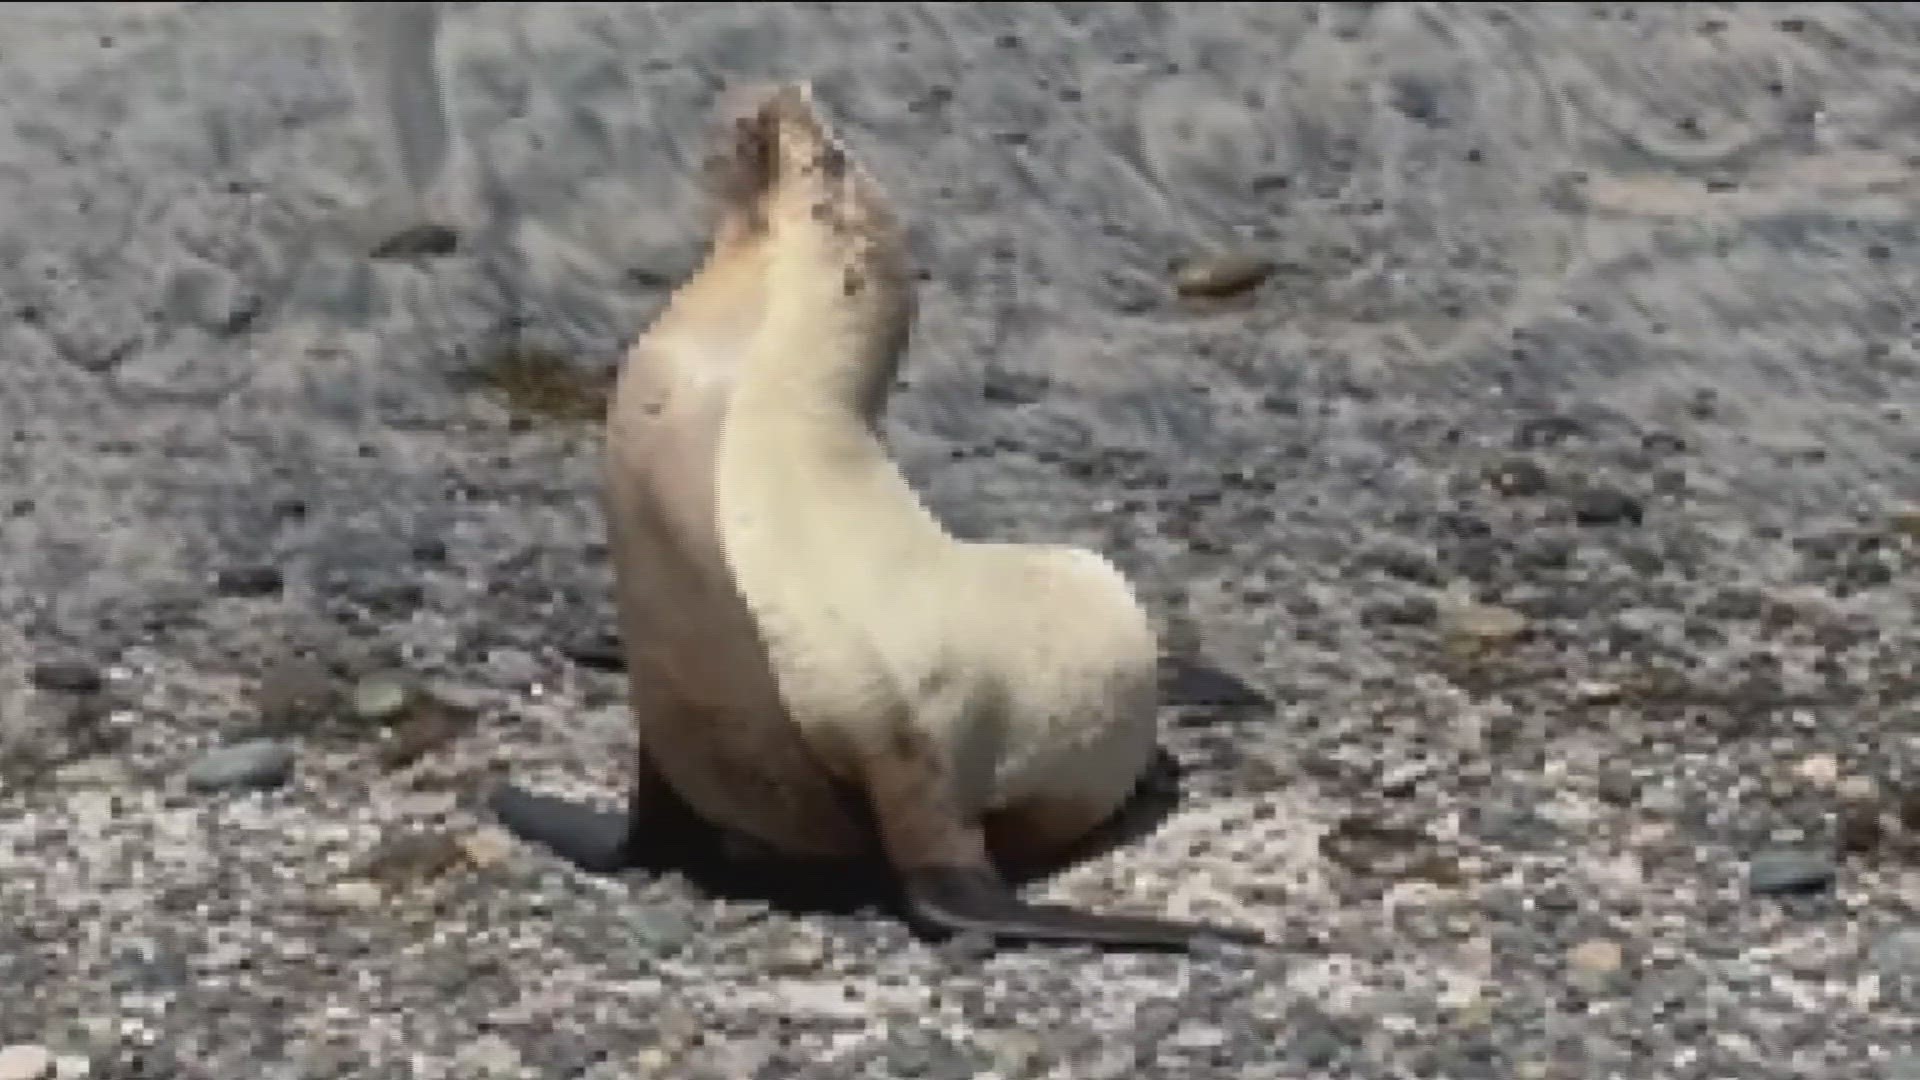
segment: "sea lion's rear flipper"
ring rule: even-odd
[[[944,935],[974,932],[997,940],[1086,945],[1141,950],[1187,950],[1204,938],[1249,945],[1265,944],[1262,935],[1248,931],[1174,920],[1102,914],[1058,906],[1029,904],[1016,896],[1009,885],[989,866],[954,867],[931,866],[902,870],[902,883],[909,917],[919,930]]]
[[[503,785],[490,794],[487,805],[508,832],[528,842],[546,847],[559,857],[590,873],[610,874],[636,867],[656,868],[674,864],[697,845],[698,820],[656,769],[649,754],[641,753],[625,813],[597,810],[570,800],[532,793],[511,785]]]
[[[952,796],[952,779],[926,742],[901,725],[881,747],[869,747],[865,756],[868,793],[884,853],[898,875],[907,919],[922,935],[941,936],[972,932],[1000,941],[1074,943],[1121,949],[1184,950],[1207,938],[1255,945],[1265,940],[1257,934],[1180,921],[1102,914],[1054,906],[1033,905],[1019,898],[991,861],[982,824],[967,819]]]

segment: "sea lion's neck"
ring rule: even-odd
[[[845,289],[841,274],[776,274],[772,276],[763,324],[743,365],[729,404],[720,463],[724,496],[764,506],[782,505],[795,528],[805,533],[800,518],[827,527],[820,535],[838,535],[843,554],[860,549],[866,528],[843,531],[825,523],[844,522],[851,513],[867,526],[887,521],[885,546],[897,552],[944,545],[947,537],[900,473],[879,433],[880,414],[906,344],[912,314],[910,298],[893,278],[862,289]]]
[[[768,260],[766,306],[760,332],[739,377],[740,400],[764,402],[768,407],[761,415],[801,413],[826,419],[837,416],[874,431],[908,343],[915,305],[910,279],[897,238],[883,235],[849,265],[845,254],[804,231],[778,240]]]

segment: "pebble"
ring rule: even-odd
[[[35,665],[29,677],[36,688],[48,691],[81,694],[94,694],[104,687],[104,679],[99,669],[93,665],[78,661],[50,661]]]
[[[1897,509],[1891,516],[1891,523],[1895,532],[1914,540],[1920,540],[1920,507]]]
[[[1456,648],[1478,649],[1506,644],[1519,637],[1527,628],[1527,617],[1514,609],[1471,601],[1441,605],[1440,626],[1450,645]]]
[[[1608,488],[1595,488],[1584,492],[1575,498],[1572,508],[1575,521],[1582,525],[1610,525],[1624,522],[1639,525],[1643,522],[1644,511],[1639,501],[1626,493]]]
[[[1575,700],[1582,704],[1599,706],[1616,703],[1623,697],[1623,688],[1617,683],[1598,680],[1585,680],[1575,685],[1573,692]]]
[[[1591,939],[1572,948],[1567,957],[1569,967],[1578,975],[1589,977],[1605,977],[1615,973],[1622,967],[1623,955],[1620,945],[1614,941],[1603,939]]]
[[[245,565],[226,568],[218,572],[215,579],[215,588],[220,594],[231,597],[260,597],[279,593],[283,588],[283,576],[277,568],[267,565]]]
[[[439,223],[427,222],[407,227],[382,239],[371,247],[370,256],[375,259],[398,260],[446,256],[454,253],[459,248],[459,234],[456,229]]]
[[[514,847],[513,839],[505,830],[495,826],[485,826],[462,836],[458,842],[468,862],[477,868],[484,869],[499,865],[511,855]]]
[[[1264,281],[1276,268],[1272,260],[1236,253],[1193,258],[1184,262],[1175,274],[1175,289],[1182,296],[1226,297],[1246,292]]]
[[[665,906],[643,911],[629,920],[629,927],[635,938],[645,943],[650,950],[661,956],[671,956],[681,951],[698,935],[698,929],[686,915]],[[824,961],[824,949],[819,958]]]
[[[338,907],[351,910],[370,910],[383,904],[383,895],[378,885],[370,881],[359,879],[352,879],[335,883],[330,890],[330,897]]]
[[[1019,1028],[981,1033],[977,1040],[991,1057],[995,1072],[1005,1077],[1023,1077],[1031,1075],[1043,1055],[1044,1045],[1036,1035]]]
[[[1836,870],[1833,860],[1825,854],[1797,848],[1774,848],[1759,852],[1752,859],[1749,870],[1749,886],[1755,893],[1766,895],[1805,894],[1824,890],[1834,883]]]
[[[55,1059],[54,1074],[56,1080],[88,1080],[92,1075],[92,1064],[89,1058],[81,1055],[63,1055]]]
[[[1887,933],[1871,948],[1871,956],[1874,964],[1884,978],[1920,981],[1920,928],[1905,928]]]
[[[280,786],[290,778],[294,763],[294,752],[288,744],[272,739],[255,739],[216,749],[204,755],[187,770],[186,779],[191,787],[204,791],[247,788],[268,789]]]
[[[0,1049],[0,1080],[44,1080],[51,1075],[55,1063],[52,1054],[42,1046],[30,1044],[15,1044]]]
[[[1487,477],[1490,484],[1503,495],[1515,498],[1536,496],[1545,492],[1550,485],[1548,474],[1538,463],[1526,458],[1514,458],[1501,463],[1490,470]]]
[[[1871,777],[1861,776],[1849,776],[1839,781],[1836,787],[1836,794],[1843,800],[1850,802],[1869,802],[1877,797],[1877,786]]]
[[[1832,754],[1816,754],[1806,758],[1799,763],[1796,772],[1803,779],[1820,788],[1829,788],[1835,785],[1839,779],[1840,769],[1838,759]]]
[[[384,837],[362,859],[356,869],[357,876],[383,885],[390,889],[400,889],[421,885],[438,878],[458,865],[467,856],[461,840],[444,831],[431,830],[418,832],[400,832]]]
[[[334,683],[325,666],[310,658],[292,657],[277,663],[263,675],[256,694],[256,703],[263,721],[279,730],[292,731],[310,727],[327,719],[336,702]]]
[[[459,1052],[458,1061],[466,1075],[481,1077],[503,1077],[517,1075],[521,1068],[521,1056],[517,1048],[497,1034],[487,1034],[470,1043]]]
[[[372,723],[387,723],[399,716],[406,708],[410,699],[409,688],[403,680],[393,675],[374,675],[362,680],[355,686],[352,696],[352,709],[357,718]]]

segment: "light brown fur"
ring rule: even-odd
[[[676,792],[703,817],[797,856],[852,856],[863,850],[864,833],[787,719],[753,620],[732,585],[715,538],[713,463],[720,422],[746,349],[763,312],[768,239],[753,192],[739,188],[754,177],[751,135],[737,132],[722,141],[730,149],[711,165],[719,199],[713,241],[704,263],[629,351],[610,405],[605,466],[612,559],[633,714],[642,748]]]
[[[727,131],[709,168],[718,211],[707,258],[630,350],[609,409],[606,471],[611,546],[633,713],[643,751],[675,791],[703,818],[791,855],[843,857],[864,854],[868,838],[848,796],[891,803],[890,815],[912,834],[916,800],[939,800],[927,787],[932,760],[896,746],[846,747],[826,754],[808,746],[782,705],[760,633],[728,575],[715,527],[714,464],[721,423],[751,340],[766,312],[771,247],[770,214],[842,212],[842,208],[770,204],[772,132],[754,125],[770,90],[750,87],[725,104]],[[936,813],[913,839],[897,835],[889,846],[974,848],[984,843],[1001,863],[1032,867],[1059,858],[1111,814],[1111,806],[1073,799],[1038,797],[990,811],[971,836],[937,836]],[[896,297],[895,322],[885,333],[904,335],[912,314],[911,284],[896,224],[872,221],[875,257],[837,282],[839,290],[877,289]],[[890,364],[861,397],[876,418],[891,379]],[[840,157],[805,165],[844,170],[850,162]],[[864,782],[877,791],[850,791]]]

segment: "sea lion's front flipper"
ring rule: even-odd
[[[528,842],[546,847],[565,860],[590,873],[609,874],[636,867],[660,867],[673,864],[698,842],[692,834],[699,826],[690,809],[668,785],[648,754],[641,752],[626,812],[602,811],[565,799],[532,793],[511,785],[503,785],[490,794],[487,805],[508,832]]]
[[[1174,920],[1104,914],[1050,905],[1034,905],[1021,900],[991,867],[926,866],[902,870],[902,880],[908,914],[918,930],[946,935],[974,932],[997,940],[1087,945],[1138,950],[1187,950],[1204,938],[1249,945],[1265,944],[1263,936],[1253,932]]]

